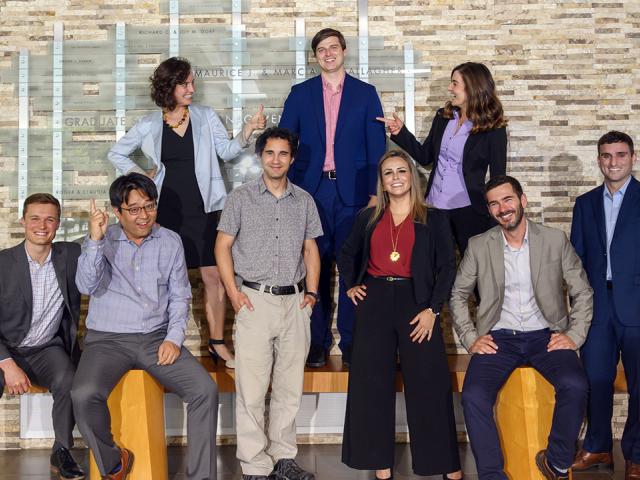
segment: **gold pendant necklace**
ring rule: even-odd
[[[392,247],[392,251],[389,256],[389,257],[392,262],[396,262],[400,259],[401,255],[397,250],[400,232],[404,223],[404,219],[398,227],[398,231],[394,242],[393,227],[394,226],[393,217],[391,211],[389,211],[390,223],[390,230]]]
[[[167,112],[163,111],[163,120],[167,125],[170,129],[175,129],[181,126],[185,121],[187,117],[189,111],[187,106],[185,106],[184,109],[183,115],[181,119],[177,124],[173,125],[168,122]]]

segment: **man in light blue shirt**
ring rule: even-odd
[[[108,226],[108,214],[96,208],[92,199],[88,235],[83,244],[75,281],[80,292],[91,296],[86,324],[88,329],[84,349],[72,388],[72,398],[78,426],[86,442],[93,452],[101,475],[108,480],[125,480],[132,466],[133,453],[116,445],[111,432],[107,398],[124,373],[132,369],[145,369],[163,385],[180,396],[187,405],[187,423],[189,447],[186,478],[193,480],[216,479],[216,432],[218,401],[216,385],[206,371],[183,346],[191,294],[182,244],[177,234],[156,224],[157,189],[152,180],[142,174],[132,173],[115,179],[110,188],[110,201],[119,224]]]
[[[611,131],[601,137],[598,143],[598,165],[604,177],[603,184],[577,198],[573,214],[571,240],[582,261],[594,293],[594,315],[587,339],[580,352],[589,383],[589,400],[587,412],[588,425],[583,446],[576,456],[572,469],[579,471],[598,466],[613,467],[612,436],[613,386],[617,371],[617,363],[622,359],[629,393],[628,414],[621,444],[626,465],[625,479],[640,479],[640,184],[631,174],[637,160],[632,139],[623,132]]]

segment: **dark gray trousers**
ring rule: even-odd
[[[32,383],[46,388],[52,393],[53,399],[52,417],[55,439],[52,452],[61,447],[69,449],[73,446],[73,429],[75,422],[71,398],[71,391],[75,368],[60,338],[56,337],[51,342],[39,347],[28,347],[13,349],[9,352],[16,363],[26,374]],[[4,378],[2,384],[4,387]]]
[[[92,451],[101,474],[106,475],[118,465],[121,452],[114,442],[110,427],[111,419],[107,404],[108,396],[124,374],[131,369],[141,369],[147,371],[164,386],[179,396],[187,405],[187,425],[188,445],[187,478],[191,480],[216,480],[216,435],[218,404],[217,386],[206,371],[184,346],[179,357],[173,365],[159,366],[157,352],[167,333],[161,330],[147,334],[122,334],[89,330],[85,340],[85,346],[75,377],[71,394],[78,425],[84,439]]]

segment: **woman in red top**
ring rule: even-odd
[[[413,470],[418,475],[443,474],[443,478],[460,479],[462,475],[458,454],[450,378],[443,338],[438,316],[443,304],[447,299],[455,276],[455,258],[453,244],[440,211],[428,211],[420,190],[418,173],[411,159],[403,151],[395,150],[384,154],[378,166],[377,206],[363,210],[358,216],[350,235],[344,244],[338,263],[339,271],[348,289],[347,294],[356,306],[356,316],[343,444],[342,461],[354,469],[376,470],[376,479],[391,479],[394,460],[395,417],[395,379],[397,367],[397,351],[400,355],[411,444]]]

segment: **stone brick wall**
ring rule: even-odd
[[[416,81],[416,135],[424,139],[434,113],[447,99],[446,88],[451,68],[464,61],[483,61],[491,67],[509,120],[509,172],[521,179],[529,200],[528,212],[531,218],[568,231],[574,198],[602,181],[596,166],[595,144],[599,135],[613,128],[623,130],[638,140],[639,127],[633,115],[640,109],[640,91],[637,86],[640,64],[637,54],[640,41],[640,2],[604,2],[525,0],[427,0],[370,0],[368,5],[369,35],[383,38],[385,46],[399,48],[410,42],[423,63],[431,64],[432,76]],[[116,22],[138,25],[168,25],[168,0],[0,0],[0,69],[7,69],[20,48],[28,48],[32,56],[46,54],[51,45],[54,21],[64,22],[65,40],[105,40]],[[305,18],[308,35],[326,26],[334,26],[350,37],[358,35],[358,1],[331,0],[320,3],[310,0],[249,0],[242,18],[247,38],[278,38],[295,36],[295,18]],[[0,248],[11,246],[21,239],[21,229],[17,221],[17,198],[11,180],[17,168],[15,153],[7,149],[0,152]],[[0,448],[17,446],[19,402],[10,396],[0,400]],[[18,129],[18,105],[13,78],[1,77],[0,82],[0,129]],[[197,326],[203,324],[203,309],[197,300],[188,336],[188,347],[198,352],[206,335]],[[230,13],[181,15],[180,25],[231,24]],[[386,114],[394,111],[404,117],[402,92],[382,91],[381,96]],[[625,396],[617,396],[614,415],[616,434],[620,435],[626,412]],[[86,205],[79,201],[65,203],[66,214],[86,218]],[[103,182],[107,172],[76,173],[83,183]],[[201,300],[201,284],[197,275],[192,275],[195,299]],[[31,125],[38,125],[42,119],[38,111],[31,113]],[[447,340],[452,351],[457,348],[449,330]]]

